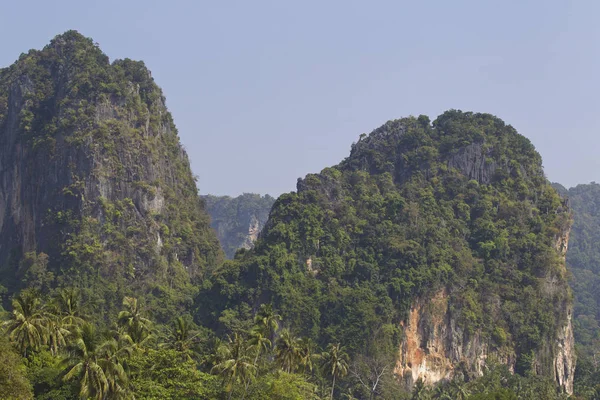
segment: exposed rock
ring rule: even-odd
[[[475,377],[482,375],[487,361],[492,357],[496,361],[508,366],[509,370],[514,372],[516,360],[514,349],[505,346],[499,347],[489,339],[483,339],[480,331],[469,335],[460,328],[449,306],[450,296],[444,288],[429,297],[419,299],[413,303],[407,320],[401,323],[404,334],[394,372],[410,389],[419,378],[426,384],[431,385],[452,379],[457,372]],[[572,323],[572,305],[566,300],[560,304],[561,309],[557,311],[559,327],[555,340],[547,342],[536,354],[533,368],[538,374],[553,376],[561,390],[568,394],[572,394],[575,365],[574,339]],[[542,288],[550,297],[566,292],[564,275],[566,271],[564,264],[570,230],[566,228],[556,239],[556,249],[562,257],[561,277],[546,276]],[[461,370],[456,371],[457,366],[461,366]]]
[[[275,199],[268,195],[262,196],[255,194],[246,193],[235,198],[227,196],[213,196],[211,195],[203,196],[207,210],[211,217],[211,224],[216,232],[222,246],[228,258],[233,258],[237,249],[250,249],[258,238],[268,218],[270,210],[275,200]]]
[[[481,338],[481,333],[477,332],[469,336],[459,327],[449,308],[449,296],[446,290],[441,290],[428,299],[420,299],[412,305],[408,319],[401,323],[404,334],[397,363],[394,372],[405,384],[408,388],[412,388],[416,381],[420,379],[427,385],[431,385],[452,379],[456,372],[473,376],[479,376],[483,374],[485,364],[492,353],[498,362],[506,364],[510,370],[514,372],[515,356],[511,349],[492,350],[490,344]]]
[[[498,166],[497,162],[491,157],[491,150],[485,150],[482,144],[478,143],[473,143],[461,148],[449,158],[448,163],[449,168],[455,168],[470,178],[484,184],[490,183]]]

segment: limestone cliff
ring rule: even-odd
[[[452,311],[451,304],[451,296],[445,288],[427,297],[417,299],[412,305],[407,319],[401,322],[403,336],[394,373],[403,381],[407,387],[412,387],[419,378],[426,384],[431,385],[454,378],[455,374],[466,375],[471,378],[481,376],[487,363],[491,361],[507,365],[510,371],[514,372],[517,360],[515,348],[510,345],[499,346],[492,337],[487,337],[479,330],[469,334],[462,329]],[[557,305],[556,316],[558,329],[550,340],[546,341],[531,361],[531,367],[538,374],[552,376],[562,391],[572,395],[575,366],[575,354],[572,321],[572,305],[567,297]],[[555,246],[561,260],[561,267],[558,271],[558,276],[546,275],[540,284],[548,296],[555,296],[562,292],[568,292],[565,281],[566,272],[565,257],[567,251],[570,228],[566,226],[556,237]]]
[[[41,51],[32,50],[8,68],[0,70],[0,261],[3,282],[12,292],[25,283],[28,265],[22,259],[42,253],[49,255],[47,286],[72,285],[83,287],[94,286],[107,293],[91,300],[100,308],[119,302],[123,293],[153,293],[149,297],[182,301],[194,291],[190,283],[221,258],[216,238],[209,227],[209,219],[198,196],[186,153],[179,143],[177,132],[161,91],[142,62],[119,60],[111,62],[92,41],[72,30],[57,37]]]
[[[269,218],[254,248],[229,266],[202,297],[206,300],[204,319],[216,321],[225,309],[254,309],[262,303],[272,302],[295,332],[320,341],[320,346],[341,342],[357,360],[385,351],[396,359],[396,375],[410,387],[419,377],[432,384],[451,377],[458,371],[468,379],[480,375],[487,361],[495,359],[521,375],[538,374],[553,379],[564,392],[572,392],[574,356],[570,323],[571,295],[567,282],[564,259],[571,219],[568,207],[545,178],[541,158],[530,141],[493,115],[449,110],[432,122],[427,116],[411,117],[390,121],[352,144],[350,155],[339,164],[298,180],[297,191],[280,196],[272,207]]]
[[[250,249],[253,245],[268,218],[269,212],[275,200],[274,198],[268,195],[261,196],[257,194],[246,193],[237,197],[207,195],[202,197],[206,205],[206,208],[211,218],[211,225],[216,232],[222,247],[225,253],[228,258],[233,258],[237,250],[241,248],[246,249]]]

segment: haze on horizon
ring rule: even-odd
[[[56,35],[72,28],[95,40],[111,60],[125,57],[144,61],[163,90],[188,154],[202,194],[236,195],[245,192],[277,194],[295,189],[296,178],[335,164],[347,156],[352,142],[391,119],[424,113],[433,118],[450,108],[495,114],[531,140],[542,155],[547,177],[568,187],[600,179],[600,119],[600,77],[600,27],[596,22],[600,14],[600,3],[592,0],[566,1],[453,1],[412,2],[308,1],[295,3],[271,1],[196,2],[192,1],[155,2],[106,0],[95,4],[73,1],[36,2],[5,2],[0,33],[4,39],[0,59],[0,67],[10,66],[23,51],[42,48]]]

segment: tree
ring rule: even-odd
[[[299,343],[299,339],[292,335],[289,329],[283,329],[276,343],[275,354],[275,359],[284,372],[290,373],[293,372],[299,363],[301,357]]]
[[[123,305],[125,309],[118,314],[118,325],[125,329],[134,344],[141,345],[145,341],[149,339],[153,328],[151,321],[143,316],[138,300],[132,297],[125,297],[123,301]]]
[[[303,373],[312,372],[313,370],[313,360],[319,355],[315,354],[316,344],[309,338],[301,338],[298,342],[299,363],[303,368]]]
[[[283,320],[279,314],[275,313],[271,304],[262,304],[258,312],[255,317],[255,323],[258,329],[262,330],[263,334],[272,341],[274,340],[275,333],[279,330],[279,321]]]
[[[25,290],[15,297],[12,303],[13,310],[10,319],[4,323],[9,333],[9,338],[17,347],[22,355],[26,357],[31,350],[38,350],[42,344],[46,344],[48,331],[47,328],[47,322],[43,312],[40,299],[36,292],[32,290]]]
[[[57,355],[60,349],[66,346],[67,338],[71,335],[71,331],[68,329],[75,329],[75,326],[64,325],[61,317],[51,313],[46,313],[45,318],[45,327],[47,335],[47,342],[53,355]]]
[[[348,371],[348,355],[344,352],[343,348],[339,344],[329,344],[326,351],[321,354],[322,366],[324,372],[332,378],[331,398],[332,400],[335,388],[336,378],[340,378],[346,375]]]
[[[131,378],[131,383],[137,399],[183,400],[212,399],[221,398],[222,391],[218,377],[204,373],[198,370],[194,361],[190,359],[181,360],[179,352],[173,349],[149,349],[144,352],[135,353],[129,361],[132,373]]]
[[[1,336],[0,341],[0,399],[28,400],[33,398],[31,386],[26,377],[26,370],[19,355],[14,350],[5,338]]]
[[[192,350],[191,349],[194,344],[195,339],[201,334],[194,330],[192,323],[189,319],[180,316],[175,319],[171,328],[169,331],[169,341],[163,345],[182,353],[183,357],[189,360],[191,359]]]
[[[236,383],[241,383],[245,388],[243,398],[245,397],[247,385],[256,375],[257,369],[248,353],[249,348],[241,335],[236,332],[232,337],[228,337],[228,342],[221,345],[217,351],[220,361],[212,368],[211,372],[216,372],[223,376],[226,386],[226,390],[229,394],[228,398],[231,399],[233,387]]]
[[[252,330],[250,334],[249,344],[254,352],[255,352],[254,365],[258,367],[258,361],[261,354],[265,353],[271,348],[272,344],[270,340],[265,336],[263,330],[256,326]]]
[[[77,337],[69,346],[64,362],[66,375],[62,378],[66,381],[77,379],[80,389],[79,394],[80,398],[102,400],[107,398],[126,397],[127,391],[128,377],[121,362],[118,343],[113,339],[104,341],[91,324],[85,322],[77,331]]]
[[[350,371],[351,375],[369,392],[369,399],[373,399],[378,391],[378,387],[381,383],[385,375],[390,373],[392,369],[392,365],[383,359],[375,356],[371,357],[364,355],[358,355],[352,364]]]
[[[80,296],[79,290],[72,288],[66,288],[64,289],[60,289],[54,299],[53,304],[55,314],[61,317],[61,324],[68,326],[80,326],[84,321],[81,314],[79,298]]]

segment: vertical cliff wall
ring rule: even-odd
[[[187,156],[180,144],[175,126],[165,105],[165,99],[143,63],[125,59],[111,63],[92,41],[72,30],[57,37],[41,51],[32,50],[8,68],[0,70],[0,263],[3,284],[13,291],[25,283],[29,263],[22,262],[26,256],[33,260],[40,253],[49,254],[47,286],[74,285],[87,288],[94,287],[96,306],[101,307],[120,301],[122,293],[147,293],[150,297],[168,302],[187,301],[194,291],[191,282],[220,260],[221,255],[216,238],[209,226],[209,219],[199,199]]]

